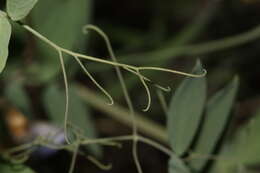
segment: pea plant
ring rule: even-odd
[[[152,66],[138,66],[125,64],[119,62],[114,53],[108,37],[101,29],[93,25],[88,25],[82,26],[83,34],[87,34],[91,31],[96,32],[104,41],[111,59],[109,60],[86,55],[61,46],[48,38],[32,27],[27,24],[24,19],[37,4],[37,0],[6,0],[6,11],[0,11],[0,73],[4,70],[8,56],[8,48],[10,39],[12,32],[12,26],[16,25],[28,32],[34,37],[46,45],[57,54],[49,54],[51,58],[59,58],[61,72],[63,76],[64,86],[64,93],[56,85],[52,85],[47,90],[44,96],[44,100],[47,106],[48,112],[51,116],[53,121],[60,125],[60,117],[63,117],[63,127],[65,142],[61,144],[53,141],[57,135],[52,133],[45,135],[36,137],[30,142],[9,149],[1,153],[0,172],[6,173],[13,172],[28,173],[35,172],[23,164],[29,159],[31,154],[41,147],[45,147],[55,150],[66,150],[72,153],[72,157],[70,167],[67,173],[73,173],[75,168],[77,155],[81,155],[103,170],[108,170],[112,168],[111,164],[105,165],[93,156],[85,154],[80,148],[88,146],[98,153],[99,149],[92,146],[97,146],[104,145],[114,147],[120,147],[122,142],[127,141],[132,141],[132,156],[138,173],[143,173],[142,164],[139,160],[138,153],[138,143],[140,142],[151,146],[169,156],[168,169],[169,173],[215,172],[226,172],[231,171],[235,172],[239,169],[245,169],[244,164],[241,160],[231,162],[232,158],[225,149],[217,152],[218,143],[226,130],[231,117],[230,114],[235,97],[238,89],[239,81],[238,77],[234,77],[232,81],[208,99],[207,95],[206,76],[206,71],[198,59],[193,69],[190,73]],[[106,97],[108,101],[105,103],[101,100],[105,104],[109,105],[108,109],[113,110],[114,105],[114,101],[111,95],[93,76],[82,61],[90,61],[103,64],[114,67],[121,86],[128,109],[127,114],[131,115],[131,119],[132,133],[128,135],[102,138],[95,138],[94,132],[90,132],[94,125],[83,123],[85,111],[81,112],[84,108],[77,93],[82,87],[75,85],[70,86],[66,66],[66,60],[69,56],[72,58],[95,85]],[[168,143],[168,147],[138,133],[138,129],[143,127],[139,124],[139,120],[129,93],[127,89],[127,85],[123,76],[122,71],[123,70],[137,76],[145,91],[147,96],[147,104],[143,109],[144,113],[150,109],[152,100],[150,87],[156,88],[160,102],[167,118],[167,134],[160,138]],[[154,71],[177,74],[185,76],[185,78],[174,92],[171,100],[168,106],[164,96],[164,92],[170,92],[170,87],[165,87],[158,84],[151,79],[144,75],[143,71]],[[94,97],[90,95],[87,96],[95,102],[100,102],[99,98]],[[209,170],[209,165],[214,161],[216,164]],[[145,129],[151,133],[153,128],[151,126]],[[11,87],[15,87],[20,84],[14,82]],[[52,107],[58,107],[59,109],[55,111]],[[21,169],[14,169],[17,167],[21,167]],[[229,163],[224,161],[229,159]],[[60,30],[57,26],[56,30]]]

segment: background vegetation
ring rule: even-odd
[[[147,101],[146,93],[137,76],[127,73],[123,74],[137,113],[136,118],[140,134],[155,140],[174,151],[193,172],[219,172],[223,173],[242,172],[250,173],[259,172],[260,140],[258,133],[260,125],[259,75],[260,35],[260,2],[256,0],[200,0],[196,1],[188,0],[145,0],[141,1],[135,0],[112,0],[108,1],[96,0],[39,0],[24,22],[60,46],[93,56],[109,60],[109,55],[103,40],[94,32],[90,32],[86,35],[82,35],[82,26],[90,23],[98,26],[109,36],[119,62],[143,66],[156,66],[190,72],[195,64],[201,68],[196,59],[200,59],[203,66],[209,72],[205,78],[192,79],[166,73],[150,71],[143,73],[158,83],[172,88],[172,92],[162,93],[152,87],[152,105],[148,112],[141,112]],[[25,30],[20,25],[13,23],[7,64],[0,77],[0,105],[1,109],[0,152],[4,152],[10,148],[29,141],[37,136],[59,131],[56,127],[61,127],[64,119],[65,99],[62,75],[57,53]],[[114,69],[110,66],[92,62],[84,61],[87,68],[115,99],[115,105],[107,106],[106,101],[92,82],[86,77],[78,64],[66,55],[65,62],[69,79],[70,91],[70,121],[83,129],[84,135],[91,138],[123,135],[131,133],[131,119]],[[96,157],[106,165],[112,163],[114,167],[106,172],[137,172],[131,154],[131,142],[124,142],[122,148],[92,145],[81,150]],[[52,150],[41,148],[34,152],[25,164],[38,173],[68,172],[72,154],[65,150]],[[172,171],[187,172],[177,160],[171,159],[168,166],[169,156],[140,142],[138,152],[143,171],[151,173]],[[100,172],[99,168],[86,160],[84,156],[78,155],[75,172]],[[10,172],[15,171],[2,163],[1,172]],[[6,1],[0,1],[1,10],[5,9]],[[31,171],[18,167],[15,172]],[[57,137],[54,141],[61,143]],[[3,163],[7,161],[2,157]]]

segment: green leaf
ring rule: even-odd
[[[240,162],[241,157],[240,152],[240,145],[239,147],[235,145],[233,144],[235,143],[228,143],[223,147],[218,155],[218,158],[220,158],[216,160],[210,172],[215,173],[220,173],[218,172],[225,173],[238,173],[240,172],[243,173],[247,171],[240,171],[242,167],[243,170],[244,166],[242,162]],[[239,143],[244,144],[248,141],[239,141]],[[243,147],[247,148],[245,145]]]
[[[217,172],[230,173],[236,173],[238,168],[254,165],[258,165],[260,162],[260,149],[259,151],[260,141],[259,135],[260,127],[260,110],[252,117],[254,117],[248,124],[243,127],[240,128],[240,129],[231,140],[227,141],[227,142],[224,146],[220,154],[220,157],[224,157],[229,159],[219,159],[215,165],[213,171],[217,173]]]
[[[85,105],[81,99],[82,98],[78,96],[76,87],[72,85],[70,85],[69,94],[69,110],[68,117],[69,115],[68,121],[70,122],[81,130],[86,137],[91,138],[95,138],[97,137],[97,133],[94,126],[94,123],[91,118],[90,115],[87,105]],[[65,102],[65,92],[57,87],[56,85],[51,85],[53,86],[48,87],[44,94],[44,104],[46,108],[47,112],[50,117],[51,121],[52,122],[58,126],[63,127],[64,120]],[[101,149],[96,145],[90,145],[90,148],[93,153],[99,156],[101,155]]]
[[[10,39],[11,33],[11,26],[7,18],[5,13],[1,11],[0,12],[0,73],[2,72],[6,64],[7,59],[8,55],[8,47]]]
[[[206,111],[205,120],[203,124],[201,133],[198,139],[198,141],[194,149],[194,153],[204,155],[210,155],[213,151],[216,146],[217,142],[222,134],[227,124],[229,117],[229,116],[238,88],[239,81],[237,77],[235,77],[230,84],[229,84],[224,88],[215,94],[209,101],[206,106]],[[196,160],[192,160],[190,163],[191,167],[195,169],[196,170],[201,170],[207,162],[207,159],[198,159]]]
[[[72,49],[76,48],[76,51],[83,50],[86,36],[82,32],[82,27],[89,22],[91,11],[92,6],[91,5],[92,0],[52,0],[41,0],[36,6],[32,13],[32,21],[36,30],[58,45],[67,49]],[[60,71],[60,63],[58,57],[57,51],[52,48],[44,43],[40,40],[36,40],[38,45],[40,54],[40,62],[38,67],[32,73],[37,75],[37,79],[38,79],[42,82],[48,81],[54,78]],[[64,55],[66,63],[68,59],[68,56]]]
[[[206,96],[206,81],[205,77],[199,78],[194,78],[188,77],[183,81],[177,89],[173,97],[172,98],[167,116],[168,120],[167,121],[167,126],[169,135],[170,143],[172,148],[178,155],[182,155],[188,148],[192,141],[199,125],[201,118],[204,104]],[[193,71],[194,73],[202,71],[202,67],[200,62],[198,61]]]
[[[260,163],[260,149],[259,151],[260,141],[259,135],[260,127],[260,110],[252,117],[254,117],[248,124],[240,129],[235,136],[233,141],[231,141],[229,145],[231,146],[236,154],[237,157],[234,158],[235,161],[240,164],[247,164],[251,165]]]
[[[239,149],[240,157],[241,155],[240,162],[240,163],[247,164],[259,164],[260,162],[260,149],[259,151],[260,141],[259,135],[260,129],[260,111],[258,111],[256,115],[253,117],[255,117],[250,123],[247,127],[243,128],[238,138],[238,144],[236,144]]]
[[[7,12],[11,19],[15,21],[18,21],[26,17],[35,5],[37,2],[37,0],[7,0]]]
[[[190,171],[186,165],[185,165],[181,159],[174,155],[172,155],[169,161],[168,166],[168,172],[171,173],[190,173]]]
[[[2,163],[0,163],[0,172],[3,173],[36,173],[33,170],[28,167],[24,165],[13,165]]]
[[[63,92],[55,85],[50,85],[45,91],[43,97],[43,101],[47,112],[52,123],[53,123],[58,126],[62,127],[64,119],[65,103],[65,92]]]

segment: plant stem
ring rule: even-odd
[[[168,111],[168,106],[162,91],[157,89],[158,90],[156,90],[159,101],[161,105],[162,109],[166,116]]]
[[[150,139],[139,135],[137,136],[130,135],[126,135],[124,136],[120,136],[104,138],[96,139],[88,139],[84,141],[81,142],[82,145],[95,144],[105,143],[111,141],[127,141],[136,140],[133,138],[137,138],[137,140],[141,142],[151,146],[161,151],[169,156],[173,155],[174,154],[171,150],[156,142]]]
[[[246,32],[239,34],[235,36],[232,36],[217,40],[207,42],[203,43],[199,43],[194,45],[188,45],[180,46],[173,48],[171,46],[163,48],[153,51],[136,55],[136,56],[140,57],[144,57],[142,59],[138,59],[138,61],[143,60],[141,63],[154,63],[156,62],[174,58],[174,57],[189,56],[192,58],[197,58],[197,55],[206,54],[234,47],[251,42],[260,38],[260,25],[259,25],[254,28]]]
[[[132,122],[132,120],[128,110],[116,104],[116,103],[112,106],[110,106],[106,105],[102,97],[97,95],[92,91],[80,85],[77,85],[79,94],[82,98],[85,101],[90,105],[96,108],[110,116],[114,119],[128,126],[131,126]],[[141,115],[137,113],[135,113],[136,124],[138,129],[143,133],[165,144],[169,143],[168,142],[166,129],[160,125],[150,120],[145,118],[144,115]]]

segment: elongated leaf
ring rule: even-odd
[[[174,155],[172,155],[169,161],[168,166],[168,172],[171,173],[190,173],[190,171],[186,165],[185,165],[181,159]]]
[[[260,134],[259,136],[260,128],[260,111],[258,111],[256,115],[253,117],[255,117],[248,125],[248,126],[241,130],[240,134],[239,134],[236,146],[237,147],[239,148],[240,158],[240,163],[247,164],[255,164],[260,163],[260,148],[259,150],[260,142]]]
[[[200,136],[199,136],[197,145],[195,147],[194,152],[198,154],[205,155],[210,155],[214,149],[216,145],[216,144],[223,132],[227,123],[229,116],[234,100],[238,87],[238,79],[239,78],[235,77],[230,84],[226,86],[226,87],[215,94],[209,101],[206,107],[206,114],[205,119]],[[205,159],[197,159],[199,160],[194,160],[191,162],[191,166],[195,169],[200,171],[207,162],[208,161]]]
[[[82,27],[89,22],[91,11],[91,0],[52,0],[41,0],[36,6],[32,13],[32,19],[35,29],[52,41],[61,46],[67,49],[73,49],[78,51],[83,49],[84,45],[84,41],[86,37],[82,32]],[[60,65],[58,57],[57,51],[52,48],[41,41],[37,39],[37,42],[40,52],[41,63],[36,70],[32,72],[41,81],[45,82],[51,79],[57,75],[60,71]],[[63,59],[67,62],[68,58]],[[64,54],[65,57],[67,56]]]
[[[22,19],[26,17],[35,5],[36,4],[38,0],[7,0],[7,10],[8,14],[12,20],[17,21]]]
[[[33,170],[28,167],[24,165],[13,165],[2,163],[0,163],[0,172],[3,173],[36,173]]]
[[[198,127],[202,114],[204,104],[206,95],[206,84],[205,77],[199,78],[189,78],[191,77],[185,79],[177,89],[171,101],[170,106],[167,117],[168,117],[167,124],[170,142],[172,149],[179,155],[183,154],[187,149],[192,141]],[[201,72],[202,68],[201,63],[198,61],[193,71],[194,72]]]
[[[91,119],[89,111],[87,105],[83,104],[81,98],[77,95],[76,88],[72,85],[69,90],[69,110],[68,117],[69,115],[68,121],[70,122],[82,131],[85,136],[89,138],[95,138],[97,137],[97,133],[94,126],[94,122]],[[64,120],[65,102],[65,93],[64,91],[59,89],[57,86],[53,85],[48,88],[45,92],[44,97],[44,104],[52,122],[57,125],[61,127],[63,127]],[[99,149],[97,145],[91,145],[91,149],[95,154],[100,155],[101,153],[100,147]]]
[[[231,141],[227,141],[220,154],[220,157],[227,158],[229,159],[221,159],[217,160],[217,163],[216,163],[212,172],[217,173],[217,172],[230,173],[235,173],[239,171],[236,171],[242,167],[244,167],[252,165],[256,165],[260,163],[260,149],[259,151],[260,141],[259,135],[260,127],[260,110],[259,110],[254,117],[256,117],[246,125],[239,130],[235,136],[236,137],[233,137]]]
[[[9,22],[6,17],[6,14],[4,12],[0,11],[0,73],[2,72],[6,64],[7,59],[8,55],[8,47],[11,34],[11,26]]]

